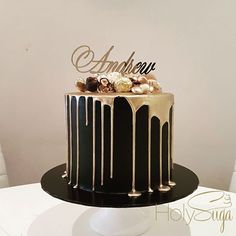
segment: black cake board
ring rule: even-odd
[[[195,191],[199,185],[199,181],[197,175],[186,167],[174,163],[173,180],[176,184],[176,186],[172,187],[170,191],[164,192],[155,191],[152,193],[147,192],[138,197],[129,197],[128,194],[106,194],[87,191],[80,189],[75,189],[67,183],[66,179],[62,177],[66,168],[66,164],[62,164],[53,168],[44,174],[41,179],[41,185],[43,190],[52,196],[59,199],[69,202],[88,206],[101,207],[123,208],[132,207],[140,207],[156,205],[162,204],[175,201],[183,198],[189,195]]]

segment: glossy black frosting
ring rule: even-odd
[[[110,175],[110,167],[111,157],[110,153],[111,147],[111,107],[107,105],[104,106],[104,174],[103,186],[101,183],[101,173],[102,175],[101,165],[101,101],[95,101],[95,166],[93,166],[93,101],[94,97],[88,97],[87,104],[84,96],[72,96],[66,95],[66,109],[68,120],[67,119],[69,161],[72,165],[67,164],[67,174],[68,182],[73,186],[79,183],[77,187],[89,191],[93,191],[93,168],[95,168],[95,176],[94,191],[106,193],[130,193],[132,186],[132,110],[130,105],[125,97],[119,96],[114,99],[113,150],[113,175],[111,179]],[[136,125],[135,150],[136,154],[135,171],[135,176],[136,190],[141,192],[148,191],[148,134],[149,130],[148,123],[148,105],[142,105],[136,113]],[[157,189],[160,183],[160,125],[160,120],[156,117],[152,117],[151,122],[151,187],[153,190]],[[172,136],[173,110],[173,105],[169,111],[169,121],[170,127],[168,127],[168,122],[165,122],[162,127],[162,183],[168,185],[168,163],[171,167],[171,174],[173,165],[172,158],[168,159],[168,153],[172,148],[172,140],[168,135],[168,128],[170,128],[169,135]],[[88,123],[86,127],[86,104],[87,108]],[[79,151],[77,144],[77,135],[79,135]],[[79,164],[77,161],[78,155],[79,153]],[[170,145],[168,150],[168,144]]]

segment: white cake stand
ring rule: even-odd
[[[90,221],[90,225],[93,230],[101,235],[110,236],[135,236],[140,235],[148,231],[152,225],[153,221],[152,212],[150,208],[101,208],[92,215]]]
[[[43,175],[41,181],[41,185],[44,191],[45,191],[54,197],[70,202],[77,204],[96,207],[94,211],[85,217],[87,217],[86,225],[97,235],[112,236],[134,236],[146,234],[152,226],[154,221],[150,206],[158,205],[178,200],[189,195],[198,188],[199,181],[196,175],[190,170],[182,166],[175,164],[173,174],[173,180],[177,185],[167,192],[154,191],[152,194],[147,192],[138,197],[129,197],[128,194],[107,194],[92,192],[74,188],[67,184],[67,181],[61,177],[65,169],[65,163],[52,169]],[[65,234],[68,235],[84,236],[86,235],[72,232],[72,234]],[[66,218],[66,223],[68,217],[63,214],[60,217]],[[61,235],[53,233],[48,235]],[[79,225],[81,221],[75,221]],[[73,229],[77,228],[74,224]],[[54,217],[58,217],[56,214]],[[39,236],[30,234],[33,236]]]
[[[32,222],[30,226],[25,229],[21,236],[66,236],[100,236],[102,235],[94,231],[90,224],[91,219],[101,210],[94,207],[89,209],[80,205],[69,204],[67,203],[62,203],[46,211],[40,215]],[[190,236],[191,234],[189,226],[185,220],[177,221],[170,221],[166,215],[167,214],[158,214],[156,219],[155,213],[157,209],[160,212],[167,212],[168,210],[167,206],[162,205],[155,207],[156,206],[148,207],[143,208],[151,213],[151,219],[152,223],[148,230],[140,234],[143,236],[158,236],[156,235],[175,236],[179,235],[186,236]],[[117,230],[117,225],[113,229],[114,222],[113,220],[111,227],[107,225],[110,223],[108,221],[104,228],[108,228],[110,230],[110,234],[104,234],[111,236],[117,235],[117,231],[112,231],[112,229]],[[129,233],[125,235],[131,235],[135,232],[138,234],[139,226],[133,229],[129,232],[122,229],[123,233]],[[178,212],[172,210],[172,215],[173,219],[178,219],[181,217]],[[135,209],[141,209],[139,208],[132,208]]]

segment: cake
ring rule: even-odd
[[[93,75],[85,79],[79,78],[76,82],[78,92],[68,93],[65,95],[67,127],[68,147],[68,158],[65,173],[63,176],[74,189],[82,189],[86,191],[94,191],[99,193],[114,194],[127,194],[131,197],[137,197],[144,193],[151,193],[154,191],[167,192],[176,184],[172,181],[173,163],[173,113],[174,97],[172,93],[163,93],[157,81],[152,75],[145,75],[123,74],[116,72],[106,74]]]

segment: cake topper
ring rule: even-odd
[[[156,63],[154,62],[146,63],[148,62],[139,62],[135,63],[133,57],[135,54],[135,52],[132,52],[128,59],[125,61],[120,62],[116,61],[113,61],[109,59],[110,54],[114,47],[115,46],[111,46],[109,50],[99,59],[95,59],[95,55],[94,51],[90,49],[90,47],[86,45],[82,45],[75,49],[71,57],[71,61],[74,66],[78,72],[82,73],[86,73],[90,72],[92,74],[96,74],[113,72],[117,72],[125,74],[147,74],[155,70],[155,67]]]

